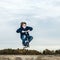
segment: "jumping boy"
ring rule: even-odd
[[[22,43],[24,47],[24,48],[29,47],[29,44],[33,38],[33,37],[29,35],[29,32],[33,30],[33,28],[28,26],[27,26],[26,22],[21,22],[19,30],[18,28],[16,32],[19,33],[20,33],[20,37],[22,41]]]

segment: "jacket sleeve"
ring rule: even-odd
[[[21,33],[22,32],[21,28],[20,28],[16,30],[17,33]]]
[[[27,29],[31,31],[33,30],[33,28],[28,26]]]

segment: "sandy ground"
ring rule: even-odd
[[[0,55],[0,60],[60,60],[60,56],[48,55]]]

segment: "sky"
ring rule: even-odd
[[[20,38],[20,34],[15,32],[17,31],[16,30],[20,27],[20,23],[23,21],[27,22],[27,25],[33,27],[33,31],[30,32],[30,35],[33,36],[34,39],[32,40],[30,44],[30,48],[27,49],[31,49],[41,50],[48,49],[59,49],[60,45],[60,0],[0,0],[0,49],[9,48],[23,48],[22,44],[22,40]]]

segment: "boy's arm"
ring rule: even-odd
[[[32,31],[34,29],[31,27],[27,27],[28,30]]]
[[[21,33],[22,29],[21,31],[21,28],[20,28],[16,30],[17,33]]]

